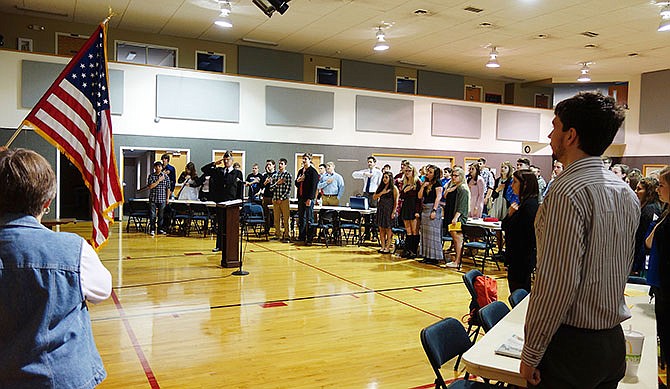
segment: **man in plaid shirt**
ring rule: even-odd
[[[289,201],[292,179],[291,174],[286,170],[287,162],[288,161],[284,158],[279,159],[278,170],[272,177],[272,185],[274,193],[272,201],[273,205],[275,232],[275,237],[282,240],[284,242],[289,242],[289,222],[290,216]],[[281,230],[281,223],[282,219],[284,224],[284,231]]]
[[[167,201],[170,197],[171,193],[171,182],[169,176],[163,170],[163,165],[160,161],[156,161],[153,166],[154,172],[149,175],[147,189],[149,189],[150,219],[150,235],[154,237],[156,229],[156,213],[158,213],[158,224],[159,228],[162,228],[164,211]],[[167,234],[164,230],[160,229],[157,233],[161,234]]]

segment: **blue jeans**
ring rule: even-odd
[[[156,231],[156,215],[158,212],[158,224],[159,228],[163,228],[164,211],[166,204],[164,203],[158,203],[150,202],[150,225],[149,227],[150,231]]]
[[[308,207],[305,203],[306,199],[299,199],[298,205],[299,227],[299,235],[298,240],[305,241],[307,237],[307,233],[309,226],[309,224],[313,222],[313,214],[314,204],[315,200],[312,199]]]

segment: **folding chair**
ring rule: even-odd
[[[195,228],[197,232],[202,232],[204,237],[206,237],[209,231],[210,225],[210,220],[212,217],[209,208],[206,204],[194,202],[190,205],[192,214],[191,221],[191,226]]]
[[[132,224],[137,231],[145,231],[149,220],[149,203],[147,202],[134,201],[133,199],[129,199],[128,201],[124,203],[124,214],[128,215],[128,219],[126,227],[126,232],[129,232],[130,225]]]
[[[468,381],[469,374],[466,370],[464,380],[456,380],[447,386],[440,372],[441,366],[458,355],[459,357],[471,347],[473,343],[469,339],[467,334],[461,323],[457,319],[451,318],[446,318],[421,330],[420,336],[422,345],[436,376],[435,383],[435,389],[480,389],[489,388],[489,385],[480,382],[472,381]]]
[[[318,218],[317,222],[311,223],[310,222],[308,238],[311,241],[315,235],[317,238],[322,237],[327,248],[330,240],[332,242],[337,239],[337,235],[339,231],[339,220],[337,211],[330,209],[321,209],[318,214]]]
[[[509,302],[512,308],[513,308],[521,302],[529,293],[529,292],[524,289],[515,289],[511,294],[508,299]]]
[[[462,226],[462,231],[464,238],[463,249],[467,248],[471,250],[476,250],[483,251],[483,255],[480,257],[482,262],[481,268],[482,274],[484,271],[486,259],[492,259],[492,252],[494,245],[492,239],[492,233],[483,227],[464,224]],[[476,266],[476,256],[473,252],[472,256],[473,262]],[[499,271],[500,269],[498,262],[495,262]]]
[[[499,301],[494,301],[483,307],[478,311],[478,313],[481,325],[485,332],[489,332],[499,321],[507,315],[510,311],[509,307],[503,302]]]
[[[340,237],[343,237],[348,244],[350,237],[353,243],[355,237],[357,240],[357,245],[361,246],[362,238],[362,217],[360,213],[355,211],[341,211],[339,214],[339,219],[340,223],[339,225]]]
[[[392,226],[391,230],[395,237],[394,240],[394,248],[392,253],[395,254],[399,250],[405,250],[406,231],[399,217],[396,217],[392,222]]]
[[[474,285],[474,281],[477,276],[481,276],[483,275],[479,270],[473,269],[462,276],[463,281],[471,297],[471,301],[469,305],[468,323],[467,333],[470,338],[471,336],[473,344],[475,342],[479,334],[481,327],[481,322],[477,312],[480,308],[477,299],[477,294]],[[456,371],[460,362],[460,355],[453,369]]]
[[[191,210],[188,204],[178,203],[173,202],[169,205],[171,205],[171,219],[169,231],[170,234],[178,233],[185,236],[189,233],[191,218]]]
[[[269,240],[269,236],[265,228],[265,220],[262,207],[261,205],[253,203],[245,203],[242,207],[240,215],[242,232],[247,235],[246,236],[247,241],[249,241],[249,227],[253,230],[254,234],[260,238],[261,234],[266,234],[266,240]]]

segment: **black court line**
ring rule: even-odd
[[[124,316],[127,318],[136,318],[153,316],[168,315],[184,313],[203,312],[217,309],[241,307],[275,303],[280,302],[290,302],[303,301],[327,298],[378,293],[407,290],[411,290],[415,288],[427,288],[456,285],[462,284],[460,281],[412,286],[395,287],[375,290],[373,289],[351,292],[346,292],[291,298],[238,303],[211,306],[207,308],[197,308],[181,309],[156,313],[146,313]],[[92,321],[106,321],[120,319],[117,317],[101,317],[103,318],[92,319]],[[112,289],[120,289],[118,286]],[[220,277],[227,278],[231,276]]]

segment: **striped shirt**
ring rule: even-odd
[[[282,172],[278,171],[273,174],[272,179],[272,185],[274,185],[274,193],[273,200],[277,201],[289,199],[292,183],[292,178],[290,173],[286,170]],[[277,181],[281,179],[282,177],[285,181],[281,184],[277,184]]]
[[[525,324],[525,342],[522,355],[522,361],[535,368],[541,360],[550,341],[560,325],[564,324],[580,328],[597,330],[613,328],[631,316],[624,300],[624,289],[633,258],[635,233],[640,216],[639,201],[629,185],[604,168],[599,157],[588,157],[572,162],[552,184],[552,189],[539,209],[535,222],[537,245],[537,276],[530,298]]]

